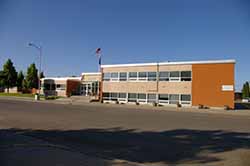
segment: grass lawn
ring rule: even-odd
[[[0,93],[0,96],[7,96],[20,97],[34,97],[34,94],[30,94],[16,93]]]
[[[35,95],[34,94],[30,94],[26,93],[27,94],[23,93],[0,93],[0,96],[13,97],[27,97],[34,98]],[[63,97],[55,96],[49,96],[48,95],[47,100],[53,100],[58,99]],[[40,95],[40,98],[43,99],[44,99],[44,95]]]

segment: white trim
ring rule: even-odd
[[[81,75],[101,75],[101,73],[99,72],[90,72],[86,73],[82,73]]]
[[[42,81],[47,80],[66,80],[64,81],[69,80],[79,80],[80,82],[81,78],[82,77],[46,77],[41,79]]]
[[[232,59],[229,59],[225,60],[215,60],[199,61],[189,61],[173,62],[168,62],[152,63],[143,63],[127,64],[121,64],[101,65],[101,68],[105,68],[118,67],[125,67],[142,66],[156,66],[157,64],[162,65],[184,65],[201,64],[219,64],[224,63],[222,64],[227,63],[236,63],[236,60]]]

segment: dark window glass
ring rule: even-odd
[[[191,95],[181,95],[181,101],[191,101]]]
[[[50,84],[45,83],[43,87],[44,87],[44,90],[50,90]]]
[[[172,104],[177,104],[179,101],[179,95],[177,94],[170,94],[169,97],[169,103]]]
[[[180,77],[180,73],[177,71],[172,71],[174,72],[170,72],[170,77]]]
[[[103,77],[103,81],[110,81],[111,74],[109,73],[104,73]]]
[[[115,73],[111,73],[111,78],[118,78],[118,73],[116,71]]]
[[[51,84],[51,90],[55,90],[56,89],[56,85],[55,84]]]
[[[159,94],[159,100],[169,100],[169,98],[168,94]]]
[[[138,99],[146,99],[146,94],[138,94]]]
[[[156,94],[148,94],[148,102],[151,103],[156,102]]]
[[[110,93],[103,93],[103,97],[105,98],[109,98],[110,97]]]
[[[129,79],[136,80],[137,78],[137,72],[129,72]]]
[[[181,71],[181,81],[191,81],[191,71]]]
[[[119,98],[126,98],[126,93],[119,93]]]
[[[125,72],[121,72],[120,75],[120,81],[127,81],[127,73]]]
[[[159,72],[159,81],[169,81],[169,72]]]
[[[148,72],[148,81],[156,81],[156,72]]]
[[[146,72],[139,72],[138,76],[139,74],[139,80],[146,80],[147,74]]]
[[[131,102],[136,102],[137,98],[137,97],[136,93],[128,93],[128,101]]]

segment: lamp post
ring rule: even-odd
[[[40,80],[41,69],[41,65],[42,61],[41,63],[42,51],[42,47],[40,46],[38,46],[33,43],[29,43],[28,45],[35,48],[39,51],[39,62],[38,77],[38,95],[40,96],[41,83]]]

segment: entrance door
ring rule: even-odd
[[[91,84],[82,84],[81,87],[81,95],[86,96],[90,95],[91,93]]]

